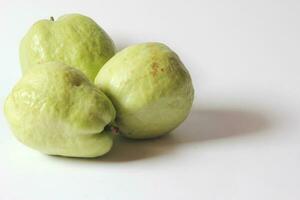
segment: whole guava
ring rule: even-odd
[[[93,81],[99,70],[104,64],[108,60],[115,54],[115,47],[111,39],[101,27],[94,21],[90,18],[79,14],[70,14],[59,17],[55,22],[53,18],[49,20],[40,20],[33,25],[21,41],[20,48],[20,60],[23,72],[28,71],[33,65],[54,61],[59,61],[68,65],[79,69],[92,81]]]
[[[134,138],[139,139],[156,137],[168,133],[182,123],[189,113],[191,108],[194,96],[194,91],[191,78],[188,71],[175,53],[165,45],[160,43],[144,43],[131,46],[119,52],[106,63],[99,72],[95,80],[95,84],[111,99],[117,111],[116,124],[120,129],[121,133],[130,138]]]
[[[102,155],[109,151],[112,146],[112,139],[108,126],[115,119],[115,110],[111,102],[105,94],[103,93],[90,82],[83,73],[76,69],[57,62],[51,62],[32,67],[21,79],[15,86],[5,102],[4,111],[11,128],[14,134],[21,142],[30,147],[46,154],[76,157],[94,157]]]

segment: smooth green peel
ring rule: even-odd
[[[105,64],[99,72],[95,80],[95,84],[111,99],[117,111],[116,123],[122,134],[130,138],[140,139],[157,137],[166,134],[178,126],[189,114],[192,104],[194,96],[194,91],[191,78],[188,71],[175,53],[165,45],[160,43],[143,43],[126,48],[118,53]]]
[[[57,62],[50,62],[32,67],[21,79],[12,90],[6,101],[4,109],[7,118],[15,136],[23,143],[30,147],[47,154],[75,157],[94,157],[102,155],[109,151],[112,146],[112,138],[110,132],[104,128],[110,124],[115,118],[116,112],[111,102],[104,93],[103,93],[90,82],[83,73],[76,69]]]
[[[53,61],[58,61],[74,67],[80,70],[92,81],[93,81],[99,70],[115,53],[115,47],[112,40],[100,26],[90,18],[79,14],[70,14],[62,16],[56,20],[52,17],[48,20],[41,20],[35,23],[21,41],[20,48],[20,60],[23,72],[27,72],[32,66]]]

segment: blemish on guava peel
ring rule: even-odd
[[[154,78],[156,75],[157,75],[159,67],[157,63],[155,62],[154,62],[151,67],[152,69],[151,73]]]

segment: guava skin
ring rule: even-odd
[[[137,139],[154,138],[168,133],[182,123],[189,113],[194,99],[194,91],[191,78],[188,71],[175,53],[165,45],[160,43],[144,43],[131,46],[119,52],[106,63],[99,72],[95,80],[95,84],[111,99],[117,111],[116,124],[119,128],[122,134],[127,137]]]
[[[116,112],[111,102],[106,95],[97,88],[87,78],[84,74],[75,68],[56,62],[50,62],[33,67],[27,72],[15,86],[6,100],[4,107],[4,111],[7,119],[14,134],[21,142],[30,147],[46,154],[74,157],[95,157],[103,155],[111,149],[113,141],[110,132],[103,129],[115,119]]]
[[[54,61],[59,61],[80,70],[92,81],[94,81],[94,79],[100,69],[115,53],[115,47],[113,42],[103,29],[98,24],[88,17],[78,14],[70,14],[62,16],[55,21],[49,20],[40,20],[33,25],[21,41],[20,48],[20,61],[23,73],[29,70],[33,65]]]

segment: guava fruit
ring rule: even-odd
[[[20,48],[20,61],[23,73],[27,71],[36,64],[40,64],[52,61],[59,61],[80,70],[92,81],[93,81],[99,70],[107,60],[113,56],[115,52],[115,47],[112,41],[105,31],[94,21],[90,18],[79,14],[70,14],[59,17],[55,22],[53,18],[46,20],[39,20],[33,25],[21,41]]]
[[[143,43],[128,47],[119,52],[106,63],[99,72],[95,80],[95,84],[110,98],[116,108],[117,114],[115,122],[122,134],[130,138],[140,139],[157,137],[168,133],[182,123],[189,113],[191,108],[194,96],[194,91],[190,74],[178,57],[172,50],[165,45],[160,43]]]
[[[4,107],[4,112],[12,130],[17,139],[26,145],[47,154],[74,157],[96,157],[104,154],[109,151],[112,146],[113,141],[108,127],[115,117],[115,110],[111,102],[106,95],[102,92],[81,72],[75,68],[56,62],[51,62],[38,65],[31,68],[14,87],[12,91],[6,100]]]

